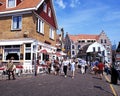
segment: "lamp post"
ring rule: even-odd
[[[37,76],[37,65],[36,67],[37,63],[37,48],[38,50],[37,46],[38,42],[36,39],[35,43],[35,47],[34,60],[34,76]]]

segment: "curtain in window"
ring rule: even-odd
[[[13,29],[21,29],[22,25],[21,18],[21,16],[14,16],[13,19]]]
[[[50,33],[49,31],[50,37],[52,39],[54,39],[54,31],[51,27],[50,29]]]
[[[22,27],[22,17],[20,16],[18,16],[18,28],[21,29]]]
[[[49,35],[51,39],[52,37],[52,29],[50,27],[49,31]]]
[[[44,34],[44,22],[42,20],[38,19],[37,25],[36,28],[37,26],[37,31]]]
[[[8,0],[8,7],[15,7],[15,0]]]
[[[17,29],[17,17],[13,17],[13,29]]]

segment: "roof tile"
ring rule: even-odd
[[[74,41],[81,40],[89,39],[93,39],[97,40],[97,39],[99,35],[94,35],[84,34],[81,34],[77,35],[69,35],[70,39]]]
[[[28,8],[32,8],[37,6],[42,0],[21,0],[23,1],[19,3],[16,7],[12,8],[6,8],[6,0],[1,0],[2,4],[3,3],[0,7],[0,12],[9,11],[14,10],[18,10]]]

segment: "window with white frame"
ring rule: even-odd
[[[54,39],[54,29],[50,27],[49,32],[49,37],[52,39]]]
[[[93,48],[93,52],[95,52],[96,51],[94,46]]]
[[[37,26],[37,31],[40,33],[44,34],[44,22],[40,19],[38,17]]]
[[[48,12],[48,16],[51,17],[51,9],[49,7]]]
[[[43,6],[43,10],[46,14],[47,10],[47,5],[44,1]]]
[[[15,7],[16,5],[16,0],[7,0],[7,7],[12,8],[10,7]]]
[[[72,51],[72,55],[76,54],[75,53],[75,51]]]
[[[25,60],[31,60],[31,44],[29,43],[27,44],[25,44]]]
[[[76,46],[72,45],[72,49],[75,49],[75,47]]]
[[[18,30],[22,29],[22,16],[13,16],[12,19],[12,30]]]

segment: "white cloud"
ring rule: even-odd
[[[60,7],[64,9],[66,6],[64,2],[62,1],[64,0],[56,0],[56,2]]]
[[[80,1],[78,0],[71,0],[70,8],[71,7],[73,8],[80,4]]]

